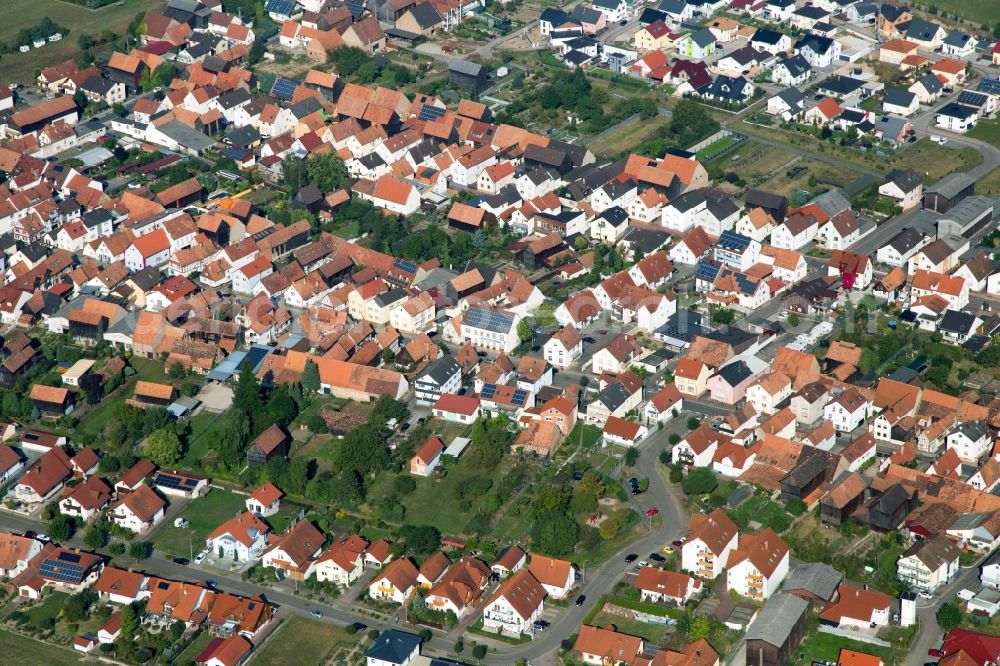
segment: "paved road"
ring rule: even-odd
[[[600,597],[609,592],[628,570],[622,559],[626,552],[635,552],[644,555],[658,550],[665,544],[679,537],[687,529],[688,513],[660,474],[659,453],[668,446],[669,434],[683,431],[684,416],[680,416],[668,427],[656,433],[640,445],[640,457],[638,468],[648,474],[650,483],[648,491],[636,499],[640,511],[655,506],[660,510],[661,526],[638,541],[625,545],[603,565],[585,572],[585,578],[576,593],[586,595],[587,603],[561,611],[549,630],[532,643],[514,647],[494,641],[488,641],[495,650],[482,662],[497,665],[513,663],[517,659],[538,659],[555,652],[563,638],[577,632],[583,618]],[[196,582],[214,578],[221,590],[245,596],[260,594],[286,611],[298,615],[308,615],[311,610],[318,609],[323,613],[324,620],[343,625],[354,622],[363,622],[371,628],[384,629],[395,624],[388,621],[378,621],[361,614],[345,601],[335,600],[329,604],[308,601],[281,589],[265,588],[243,581],[229,572],[177,564],[165,553],[155,551],[151,557],[132,568],[176,580]],[[19,532],[43,529],[38,522],[3,512],[0,516],[0,530]],[[452,642],[436,632],[428,646],[433,651],[446,654],[451,652]],[[87,550],[81,539],[83,531],[79,531],[66,545]]]
[[[518,659],[534,660],[557,651],[561,640],[578,631],[583,619],[601,596],[611,591],[615,584],[623,578],[628,568],[623,562],[624,553],[633,552],[643,557],[676,539],[686,531],[689,519],[689,515],[660,472],[661,466],[658,461],[659,453],[667,447],[669,434],[682,426],[685,416],[681,415],[670,427],[660,430],[641,445],[638,466],[648,476],[650,483],[648,491],[641,496],[642,507],[656,506],[662,518],[661,526],[645,537],[624,547],[603,565],[586,571],[585,579],[577,593],[586,595],[587,601],[582,607],[571,606],[552,622],[551,627],[532,643],[510,649],[503,652],[508,664]]]
[[[903,666],[921,666],[928,661],[928,649],[940,647],[943,640],[943,632],[936,622],[936,614],[939,607],[946,602],[952,600],[960,589],[967,587],[978,590],[979,584],[979,565],[967,568],[963,568],[959,576],[936,594],[934,601],[925,601],[918,598],[918,617],[920,625],[920,630],[907,656]]]

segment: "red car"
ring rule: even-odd
[[[942,649],[932,648],[928,650],[928,656],[935,657],[944,657],[945,655]]]
[[[650,517],[657,515],[659,513],[659,509],[655,507],[653,507],[646,511],[646,515]]]

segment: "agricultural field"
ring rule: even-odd
[[[957,14],[960,18],[972,23],[976,26],[985,25],[992,27],[997,18],[997,9],[996,0],[935,0],[924,5],[916,5],[920,10],[932,5],[938,8],[939,12],[938,16],[946,14],[950,17]],[[933,14],[927,18],[934,19]]]
[[[798,160],[787,169],[781,169],[770,178],[761,183],[762,189],[787,196],[799,190],[806,190],[813,194],[817,194],[822,190],[826,190],[832,187],[844,187],[857,179],[860,174],[848,168],[835,166],[816,160],[804,158]],[[817,184],[810,186],[810,181]]]
[[[14,46],[13,51],[0,57],[0,80],[32,83],[34,69],[45,67],[76,56],[81,52],[77,40],[81,34],[98,35],[103,29],[121,34],[136,14],[161,7],[165,4],[164,0],[128,0],[96,10],[87,9],[79,5],[57,0],[35,0],[31,2],[17,2],[17,11],[5,10],[3,24],[0,28],[0,41]],[[46,16],[67,30],[61,41],[47,44],[40,49],[33,49],[27,53],[20,53],[13,44],[20,30],[33,27]]]
[[[730,154],[712,164],[713,168],[717,168],[724,172],[734,172],[750,186],[755,186],[780,171],[787,169],[799,158],[792,152],[755,141],[750,139]]]
[[[324,662],[326,657],[336,648],[350,649],[357,643],[361,635],[350,636],[341,628],[333,625],[295,616],[288,619],[267,642],[262,649],[256,652],[249,663],[253,666],[283,665],[300,661],[303,655],[309,655],[311,661]]]
[[[933,142],[928,139],[922,139],[904,150],[888,163],[889,168],[912,168],[923,176],[925,185],[933,184],[949,173],[957,171],[968,171],[982,163],[982,155],[974,149],[968,148],[957,149],[947,145],[941,145]]]
[[[659,117],[650,121],[645,121],[638,119],[633,122],[618,127],[588,144],[594,155],[616,155],[620,153],[632,151],[647,140],[654,137],[664,129],[670,122],[668,118]]]
[[[70,650],[47,643],[44,643],[0,629],[0,653],[4,654],[4,663],[10,666],[33,666],[44,663],[50,666],[66,666],[80,663],[80,655]]]
[[[984,195],[995,195],[1000,194],[1000,167],[987,174],[976,183],[976,193]]]

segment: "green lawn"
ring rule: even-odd
[[[149,359],[133,356],[128,363],[135,369],[139,380],[162,383],[169,383],[167,375],[167,370],[162,362],[158,359]]]
[[[735,138],[731,137],[724,137],[697,152],[697,159],[702,162],[709,160],[727,150],[737,142]]]
[[[957,14],[960,18],[982,25],[992,26],[997,18],[997,7],[996,0],[934,0],[933,5],[939,8],[940,12],[945,12],[950,15]]]
[[[578,421],[569,435],[564,442],[564,446],[581,446],[584,448],[594,448],[599,442],[602,436],[602,432],[600,428],[592,425],[582,423]]]
[[[51,644],[44,643],[0,629],[0,653],[4,654],[3,663],[10,666],[36,666],[41,663],[47,666],[62,666],[80,663],[80,655],[71,650]]]
[[[751,521],[759,523],[763,526],[769,526],[779,533],[787,529],[792,517],[785,511],[783,507],[764,496],[756,494],[735,509],[728,512],[733,521],[744,530]]]
[[[58,618],[64,604],[69,595],[63,592],[51,592],[46,595],[41,604],[26,611],[31,623],[37,626],[47,618]]]
[[[214,637],[207,631],[202,631],[177,657],[173,663],[182,664],[194,663],[197,657],[207,646]]]
[[[174,527],[172,523],[166,525],[158,532],[154,542],[156,548],[173,556],[191,557],[192,548],[195,554],[204,547],[206,538],[215,528],[226,520],[245,510],[245,496],[212,488],[208,494],[189,503],[179,515],[190,522],[191,527],[187,529]]]
[[[188,439],[188,447],[181,461],[181,466],[188,468],[195,469],[199,467],[202,460],[210,451],[209,446],[210,440],[206,436],[219,421],[219,415],[207,412],[201,412],[190,419],[191,433]]]
[[[844,648],[880,657],[887,663],[900,663],[898,660],[901,656],[898,650],[891,648],[849,639],[831,634],[818,632],[801,643],[797,651],[806,655],[808,659],[803,663],[810,663],[810,660],[837,662],[841,649]]]
[[[255,666],[266,666],[271,664],[278,666],[293,663],[301,663],[307,654],[309,662],[322,663],[330,652],[339,645],[355,645],[361,638],[362,634],[351,636],[339,626],[295,616],[288,619],[267,642],[264,647],[254,654],[249,663]]]
[[[975,129],[969,132],[968,136],[984,141],[1000,148],[1000,121],[994,120],[979,120]]]
[[[925,184],[932,184],[946,175],[956,171],[967,171],[982,163],[983,157],[979,152],[971,148],[964,148],[958,149],[950,145],[940,145],[925,138],[905,148],[894,158],[889,163],[890,168],[912,168],[924,177]]]
[[[80,5],[54,0],[5,2],[4,20],[0,30],[0,41],[6,42],[11,48],[11,52],[5,54],[0,62],[0,77],[5,81],[17,81],[23,83],[34,83],[32,74],[35,68],[42,68],[81,54],[77,39],[82,34],[89,34],[95,37],[104,29],[123,34],[134,15],[152,8],[161,7],[166,3],[162,0],[127,0],[96,10],[90,10]],[[50,17],[55,23],[63,28],[63,40],[53,43],[49,43],[40,49],[32,49],[27,53],[19,53],[14,42],[18,32],[22,29],[34,27],[44,17]]]
[[[105,397],[100,403],[87,411],[81,418],[77,430],[84,433],[88,433],[96,437],[101,435],[114,416],[115,410],[133,395],[136,382],[134,378],[129,378],[110,395]]]

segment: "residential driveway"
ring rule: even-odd
[[[233,390],[226,386],[215,383],[207,383],[200,391],[196,398],[202,402],[202,405],[205,410],[216,413],[221,413],[229,409],[233,402]]]

